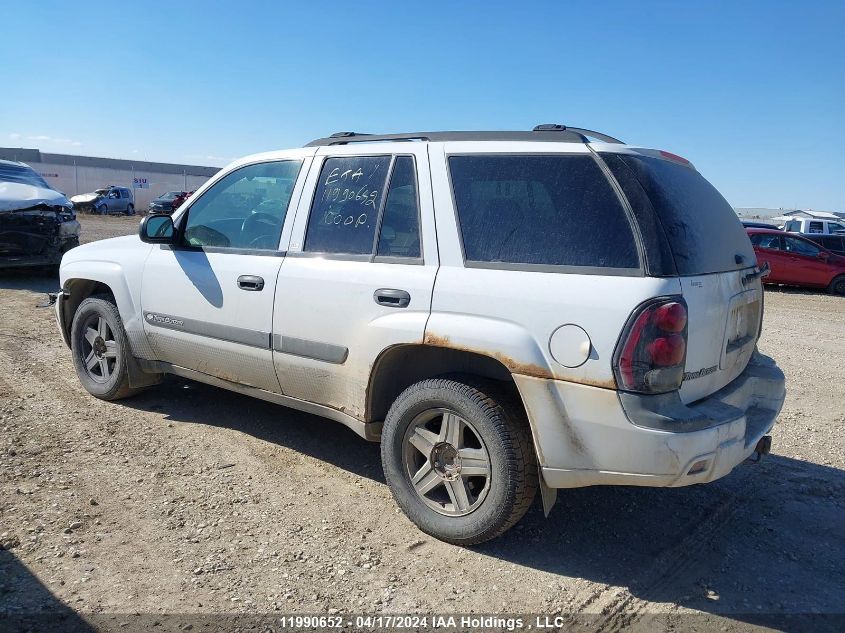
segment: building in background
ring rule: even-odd
[[[133,189],[136,211],[146,211],[150,200],[168,191],[194,191],[220,170],[215,167],[176,164],[46,153],[36,149],[16,148],[0,148],[0,159],[20,161],[29,165],[37,172],[55,189],[69,196],[85,193],[110,185]]]
[[[781,225],[788,220],[798,218],[822,219],[833,220],[841,220],[845,219],[845,213],[835,212],[818,211],[809,209],[804,210],[800,209],[787,209],[781,208],[777,209],[761,208],[735,208],[735,211],[741,220],[748,220],[761,221],[765,223],[769,223],[774,226]]]

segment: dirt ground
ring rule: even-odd
[[[189,627],[190,614],[273,613],[534,613],[562,616],[568,624],[580,613],[583,630],[653,629],[649,617],[660,613],[662,629],[732,631],[764,626],[785,630],[838,628],[844,620],[806,619],[807,614],[845,614],[845,298],[793,290],[768,290],[761,350],[775,358],[788,376],[788,399],[773,433],[773,454],[758,465],[743,465],[725,479],[708,485],[677,489],[598,488],[561,491],[551,517],[544,519],[538,503],[518,526],[497,540],[468,550],[444,544],[421,533],[399,512],[383,480],[377,445],[364,442],[339,424],[178,378],[132,399],[112,404],[91,398],[80,386],[50,310],[35,307],[58,282],[48,274],[0,272],[0,573],[0,613],[43,612],[62,615],[62,623],[93,621],[121,626],[127,614],[178,614],[179,628]],[[138,218],[92,218],[83,216],[84,241],[135,231]]]

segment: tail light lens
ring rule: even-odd
[[[687,306],[681,296],[655,299],[640,306],[629,319],[614,355],[614,371],[619,389],[645,393],[662,393],[679,389],[683,380],[687,343]]]

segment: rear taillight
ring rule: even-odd
[[[629,319],[614,355],[614,370],[620,390],[648,393],[662,393],[679,389],[683,380],[687,342],[687,307],[682,297],[665,297],[650,301],[640,306]]]

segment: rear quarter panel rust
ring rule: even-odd
[[[583,377],[569,378],[562,378],[556,375],[550,366],[544,364],[520,361],[507,354],[492,349],[479,346],[463,345],[453,342],[448,336],[427,332],[424,338],[424,344],[432,346],[448,348],[466,351],[494,358],[503,364],[511,373],[544,379],[560,379],[601,388],[616,389],[615,379],[605,380],[596,380]]]

